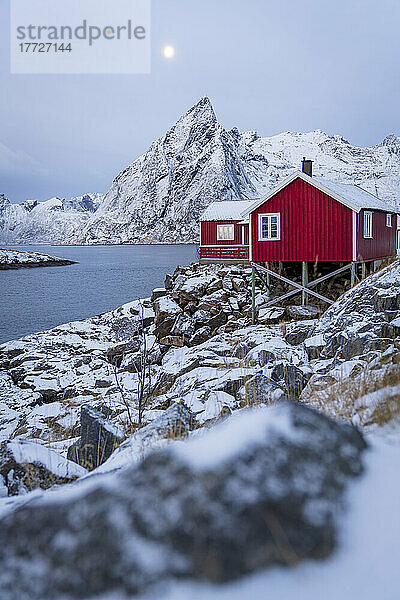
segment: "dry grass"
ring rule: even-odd
[[[344,377],[332,384],[322,389],[309,383],[301,400],[328,415],[348,421],[352,421],[353,415],[358,414],[362,425],[377,425],[381,426],[400,416],[400,396],[393,396],[392,389],[400,385],[400,352],[398,348],[393,354],[376,358],[364,369],[360,367],[355,369],[350,376]],[[382,390],[382,395],[375,408],[369,408],[367,396]]]

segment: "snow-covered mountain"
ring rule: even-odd
[[[355,183],[396,205],[400,204],[400,137],[392,134],[375,146],[363,148],[353,146],[341,136],[327,134],[320,130],[304,133],[285,132],[275,136],[263,138],[253,131],[241,133],[235,128],[229,131],[219,124],[210,100],[205,96],[185,114],[165,135],[154,142],[150,148],[117,176],[96,210],[86,209],[80,211],[82,200],[71,207],[64,201],[56,200],[63,205],[44,210],[44,202],[29,211],[29,203],[8,210],[7,224],[2,226],[2,212],[0,199],[0,241],[40,241],[45,240],[72,243],[166,243],[199,241],[198,219],[205,206],[216,200],[240,200],[259,197],[265,194],[283,178],[299,167],[303,156],[314,160],[314,175],[335,181]]]
[[[52,198],[41,203],[35,200],[29,200],[20,204],[12,204],[4,195],[0,195],[0,243],[5,244],[57,243],[68,243],[85,224],[98,207],[102,198],[101,194],[88,194],[68,199]]]
[[[205,97],[189,110],[166,135],[154,142],[148,151],[125,169],[117,176],[99,208],[89,220],[79,241],[86,243],[141,242],[189,242],[198,240],[198,217],[211,201],[233,199],[241,200],[261,196],[294,170],[299,168],[303,155],[314,160],[315,175],[338,181],[356,183],[396,204],[400,201],[400,138],[391,134],[376,146],[364,148],[355,147],[339,135],[331,136],[320,130],[307,133],[286,132],[269,138],[259,137],[256,132],[240,133],[236,128],[227,132],[219,123],[209,99]]]

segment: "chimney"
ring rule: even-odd
[[[313,161],[305,158],[306,157],[303,157],[302,164],[302,172],[309,176],[310,177],[312,177],[312,165]]]

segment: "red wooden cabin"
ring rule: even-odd
[[[212,203],[204,212],[200,219],[200,259],[205,262],[211,262],[215,260],[238,261],[244,261],[249,260],[249,224],[248,219],[243,221],[242,213],[247,213],[252,202],[246,201],[222,201]]]
[[[251,262],[287,261],[316,262],[366,262],[393,256],[400,247],[400,219],[395,208],[372,194],[355,185],[337,183],[312,177],[311,164],[307,165],[310,175],[304,173],[304,164],[312,161],[303,161],[303,172],[297,171],[283,181],[265,197],[253,202],[215,202],[208,207],[202,217],[201,230],[200,259],[210,260],[215,259],[229,261],[248,258]],[[248,245],[247,222],[250,233]],[[221,239],[225,232],[229,239]]]

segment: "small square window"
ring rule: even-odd
[[[387,214],[386,217],[386,226],[388,227],[392,227],[392,216],[391,214]]]
[[[366,211],[364,213],[364,238],[372,238],[372,212]]]
[[[229,241],[233,241],[234,239],[234,225],[232,224],[220,224],[218,225],[217,226],[217,239],[218,241],[222,241],[226,240]]]
[[[258,236],[260,241],[269,241],[280,240],[280,213],[270,213],[266,214],[259,214],[258,229]]]

